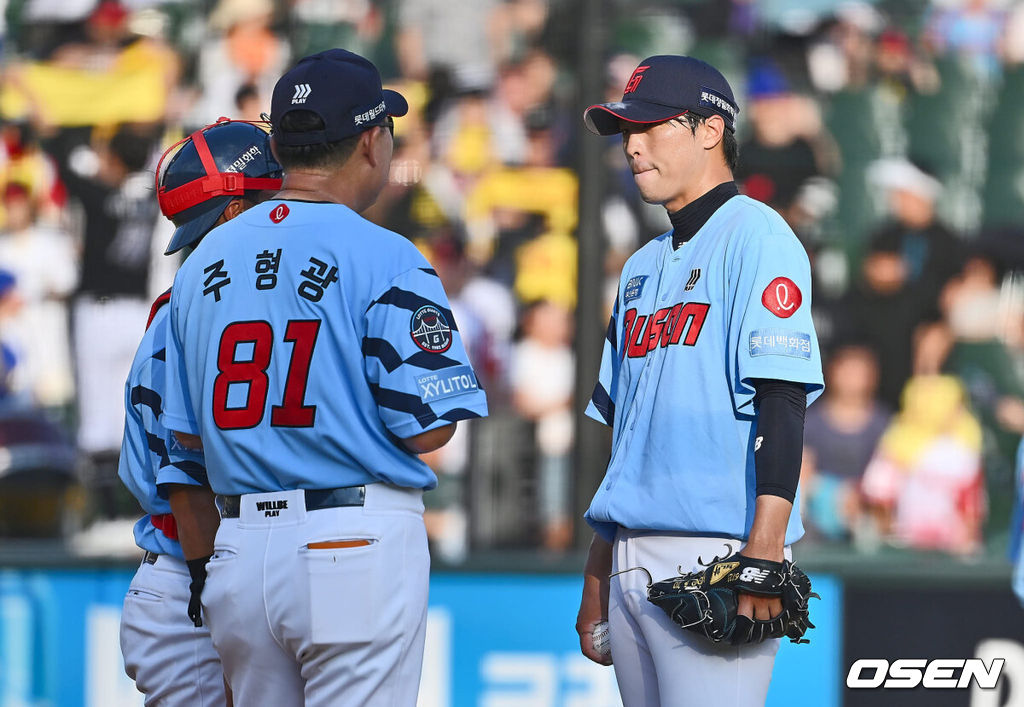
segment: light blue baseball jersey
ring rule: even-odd
[[[172,290],[170,339],[167,354],[168,390],[163,422],[172,429],[202,436],[211,486],[219,495],[339,487],[385,481],[407,488],[434,488],[436,475],[417,457],[398,445],[397,441],[457,421],[487,415],[486,399],[468,360],[440,279],[420,252],[405,238],[373,224],[341,204],[274,200],[260,204],[211,232],[178,271]]]
[[[165,343],[168,330],[169,310],[167,306],[159,306],[155,311],[134,358],[125,387],[125,427],[117,475],[140,503],[147,514],[135,524],[134,534],[137,545],[144,550],[184,559],[179,542],[168,537],[151,523],[151,516],[170,514],[171,510],[166,493],[166,484],[205,485],[206,477],[203,455],[183,448],[160,422],[165,376]]]
[[[624,266],[603,353],[600,377],[586,414],[613,427],[613,448],[607,471],[585,518],[605,540],[612,540],[618,525],[635,530],[650,529],[746,539],[755,511],[754,441],[756,422],[754,379],[774,379],[805,384],[809,405],[823,389],[820,355],[810,312],[810,267],[805,251],[786,223],[771,208],[744,196],[735,196],[715,211],[690,241],[673,251],[671,233],[663,234],[637,251]],[[798,499],[790,518],[786,542],[795,542],[802,534]]]

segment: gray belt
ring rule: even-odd
[[[160,555],[156,553],[146,550],[144,554],[143,559],[143,563],[150,564],[155,564]]]
[[[356,507],[364,505],[365,497],[365,485],[325,489],[305,490],[305,509],[309,511],[340,507]],[[217,500],[222,518],[239,518],[241,495],[218,495]]]

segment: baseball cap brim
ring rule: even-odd
[[[226,204],[231,199],[218,198],[208,201],[209,208],[179,226],[175,230],[164,254],[170,255],[199,240],[209,232],[223,212]]]
[[[620,121],[642,124],[649,124],[661,122],[683,115],[690,111],[674,106],[667,106],[659,104],[636,100],[627,102],[612,102],[593,105],[587,108],[584,113],[584,121],[587,128],[592,132],[599,135],[612,135],[621,132]]]
[[[388,89],[383,89],[383,98],[385,105],[385,112],[389,115],[395,117],[401,117],[407,114],[409,108],[407,100],[401,94],[396,91]]]

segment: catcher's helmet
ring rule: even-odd
[[[210,231],[230,201],[250,191],[280,189],[283,169],[271,154],[268,131],[253,123],[222,118],[215,123],[197,131],[164,152],[157,167],[156,186],[159,204],[163,214],[177,226],[164,254],[171,254],[198,241]]]

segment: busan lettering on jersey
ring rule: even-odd
[[[693,346],[697,343],[711,304],[696,302],[679,302],[672,306],[663,308],[649,314],[640,314],[636,308],[630,308],[623,314],[624,345],[622,355],[631,358],[641,358],[657,348],[665,348],[671,345]]]
[[[296,290],[301,297],[313,302],[319,302],[323,296],[326,289],[334,282],[338,282],[338,268],[322,261],[315,257],[310,257],[303,262],[309,265],[298,273],[302,279]],[[279,248],[274,251],[265,250],[256,255],[254,266],[256,288],[260,290],[273,290],[277,285],[277,278],[283,250]],[[221,301],[221,290],[231,283],[230,275],[226,268],[224,259],[220,259],[204,267],[204,297],[212,294],[216,302]]]

